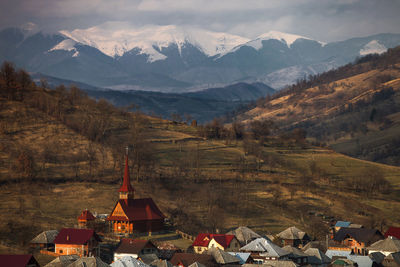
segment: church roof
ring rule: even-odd
[[[119,192],[130,192],[134,191],[134,189],[131,185],[130,180],[129,170],[128,161],[128,155],[126,155],[125,166],[123,181],[123,183],[119,190]]]
[[[126,200],[120,199],[116,204],[113,210],[114,211],[116,207],[119,203],[126,216],[113,216],[113,213],[106,219],[110,221],[116,220],[125,221],[138,221],[153,220],[164,219],[165,217],[163,213],[159,209],[151,198],[144,198],[142,199],[130,199]]]

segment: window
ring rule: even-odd
[[[63,253],[63,249],[62,251],[60,248],[59,253]]]

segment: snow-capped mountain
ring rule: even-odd
[[[60,32],[56,34],[45,34],[36,30],[35,25],[27,24],[23,29],[11,28],[0,31],[0,61],[9,60],[31,72],[39,72],[59,78],[78,81],[100,87],[120,89],[153,90],[167,92],[184,92],[211,87],[220,87],[241,81],[252,82],[260,81],[269,82],[279,88],[305,76],[334,68],[352,61],[358,57],[371,53],[381,53],[400,44],[400,34],[383,34],[331,43],[326,44],[303,36],[273,31],[267,32],[252,40],[247,38],[227,33],[215,32],[197,28],[170,25],[162,26],[149,25],[141,27],[134,27],[124,22],[109,22],[91,28]]]
[[[196,47],[206,55],[210,57],[230,51],[234,47],[249,41],[249,39],[235,35],[224,33],[208,31],[196,28],[180,27],[173,25],[162,26],[150,25],[139,28],[133,27],[126,23],[118,22],[110,22],[87,29],[78,29],[71,31],[60,31],[63,35],[79,43],[94,47],[110,57],[120,57],[133,49],[138,49],[141,54],[148,55],[148,61],[152,62],[166,59],[166,56],[159,51],[172,45],[176,45],[180,54],[183,46],[188,43]]]

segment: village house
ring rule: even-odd
[[[114,253],[114,261],[116,261],[126,256],[131,256],[136,259],[141,258],[145,255],[152,254],[158,255],[158,250],[156,246],[150,241],[149,240],[145,240],[133,239],[125,238],[120,241],[120,243],[118,247]]]
[[[151,198],[134,199],[134,188],[131,186],[128,162],[128,153],[126,156],[123,183],[119,190],[119,199],[112,210],[109,217],[107,219],[110,223],[111,228],[114,233],[130,235],[135,232],[146,233],[158,232],[163,229],[164,221],[165,217],[156,205]]]
[[[239,258],[226,252],[225,251],[215,247],[211,248],[210,248],[204,253],[213,256],[214,260],[220,265],[239,266],[240,260]]]
[[[331,263],[331,259],[327,256],[322,251],[317,248],[309,248],[303,252],[308,255],[307,260],[308,264],[314,267],[326,267]]]
[[[375,229],[357,228],[342,228],[335,234],[334,241],[337,243],[349,247],[352,251],[352,253],[362,255],[367,255],[368,253],[366,247],[377,241],[383,239],[381,232]]]
[[[45,267],[61,267],[68,266],[73,263],[80,258],[78,255],[62,255],[60,256],[59,256],[44,266]]]
[[[86,209],[87,210],[82,211],[81,215],[78,218],[78,226],[83,228],[88,226],[93,222],[94,222],[96,218],[94,216],[90,211]]]
[[[400,240],[394,237],[390,236],[384,240],[380,240],[367,247],[367,249],[369,252],[369,254],[376,252],[379,252],[387,256],[392,253],[400,252]]]
[[[218,248],[222,250],[229,251],[239,251],[240,247],[240,243],[239,242],[234,235],[217,234],[201,233],[199,233],[192,245],[195,253],[201,254],[208,249],[213,247]]]
[[[230,235],[234,235],[237,239],[239,242],[241,246],[243,246],[247,244],[253,240],[257,238],[260,238],[261,236],[253,231],[247,227],[243,226],[241,226],[225,234]]]
[[[94,230],[90,229],[63,228],[56,237],[54,241],[55,245],[55,253],[59,255],[71,255],[75,254],[81,257],[86,256],[94,256],[99,255],[99,242],[101,242],[100,237],[96,234]]]
[[[307,233],[293,226],[292,226],[279,233],[277,236],[282,240],[282,245],[285,246],[289,245],[290,246],[297,247],[301,247],[308,243],[311,240]]]
[[[286,246],[281,249],[283,249],[290,253],[289,255],[288,253],[288,258],[298,265],[307,265],[308,263],[308,256],[310,256],[299,249],[295,247],[287,246]]]
[[[269,240],[265,238],[261,237],[254,240],[245,246],[240,249],[240,251],[245,252],[250,252],[253,259],[255,263],[259,264],[263,264],[264,260],[285,260],[289,259],[288,256],[291,252],[286,251]]]
[[[54,241],[56,236],[58,235],[59,231],[55,230],[47,230],[49,231],[45,231],[36,236],[30,243],[31,243],[31,246],[41,249],[50,250],[54,251]]]
[[[6,254],[8,255],[2,254],[4,255],[0,255],[0,266],[19,267],[40,267],[40,266],[36,260],[33,255],[12,255]]]

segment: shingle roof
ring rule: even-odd
[[[119,203],[127,216],[128,216],[128,220],[125,216],[114,216],[110,215],[106,220],[135,221],[140,221],[151,220],[164,219],[165,217],[163,213],[159,209],[151,198],[144,198],[140,199],[130,199],[126,201],[124,200],[119,200],[116,205]]]
[[[259,252],[266,256],[277,257],[281,257],[289,254],[289,252],[288,252],[270,241],[264,238],[257,238],[245,246],[240,249],[241,251],[254,252]]]
[[[329,264],[331,261],[331,259],[323,253],[323,252],[316,248],[310,248],[306,250],[305,253],[309,255],[308,259],[308,263],[312,265],[315,264]]]
[[[240,252],[227,252],[231,255],[236,257],[240,260],[239,264],[245,264],[249,258],[251,254],[252,253]]]
[[[384,236],[386,237],[391,236],[395,237],[399,239],[400,239],[400,227],[389,227],[389,228],[385,234]]]
[[[135,254],[139,254],[141,250],[147,246],[156,247],[155,245],[150,242],[152,241],[147,240],[133,239],[126,238],[122,239],[118,247],[115,252],[118,253],[124,253]]]
[[[334,237],[334,240],[340,242],[350,237],[362,242],[366,243],[367,245],[373,242],[383,239],[383,235],[379,231],[375,229],[357,228],[341,228],[336,234]]]
[[[59,231],[55,230],[49,230],[43,232],[38,235],[33,239],[32,239],[31,243],[36,244],[50,244],[54,243],[54,240],[57,235],[58,235]]]
[[[195,262],[188,266],[191,267],[206,267],[206,266],[196,261],[197,262]]]
[[[391,253],[400,251],[400,240],[392,237],[390,237],[383,240],[380,240],[367,247],[368,250],[380,251],[385,252],[391,252]]]
[[[234,235],[222,234],[221,234],[199,233],[192,245],[193,246],[209,247],[208,246],[210,241],[213,239],[219,244],[223,247],[225,248],[229,247],[230,244],[235,237]]]
[[[349,227],[351,223],[352,222],[344,221],[337,221],[335,225],[335,227]]]
[[[247,244],[248,242],[257,238],[262,237],[247,227],[243,226],[241,226],[225,234],[234,235],[235,235],[239,242],[243,245]]]
[[[218,248],[211,248],[207,250],[209,251],[204,252],[207,254],[212,255],[215,261],[220,264],[226,264],[239,263],[240,261],[238,258]]]
[[[43,267],[66,267],[80,258],[78,255],[61,255]]]
[[[37,263],[33,255],[0,255],[0,260],[1,266],[5,266],[22,267],[26,267],[26,266],[29,262],[33,261]]]
[[[198,262],[208,267],[218,266],[218,264],[216,263],[211,255],[203,254],[182,253],[175,253],[173,257],[171,258],[170,262],[175,266],[176,266],[180,263],[181,263],[186,267],[196,262]]]
[[[85,229],[67,228],[63,228],[56,237],[54,241],[55,244],[77,244],[81,245],[85,244],[93,237],[99,241],[101,241],[100,237],[91,229]]]
[[[306,235],[307,234],[303,231],[293,226],[292,226],[279,233],[280,234],[276,235],[282,239],[288,239],[292,240],[299,239],[303,239]]]
[[[291,253],[289,254],[295,257],[304,257],[308,256],[308,255],[299,249],[288,245],[288,246],[283,247],[282,249],[283,249],[288,252]]]
[[[126,256],[114,262],[109,266],[114,267],[150,267],[150,266],[137,259],[136,259],[131,256]]]

